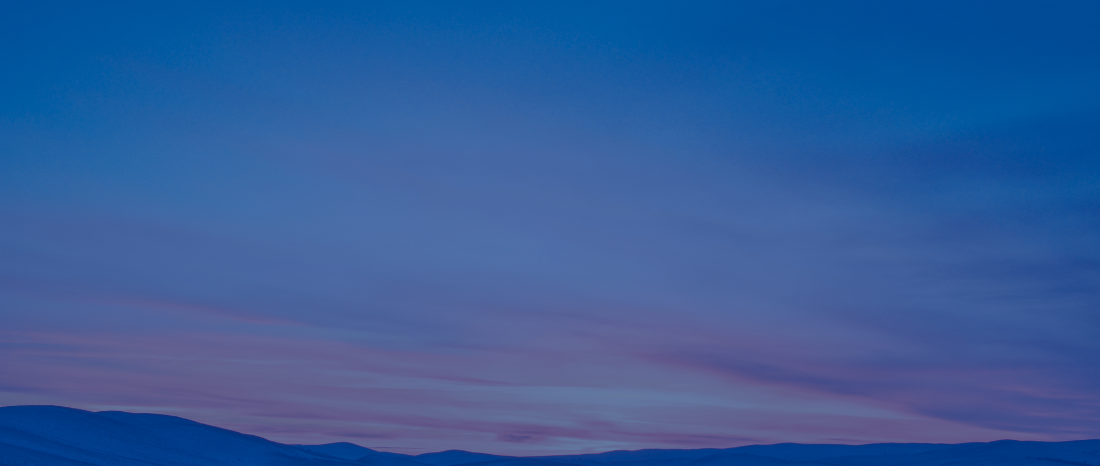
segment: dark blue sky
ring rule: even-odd
[[[1058,440],[1100,438],[1100,86],[1100,9],[1093,2],[831,2],[554,2],[543,5],[398,2],[222,4],[30,4],[6,6],[0,22],[0,81],[0,405],[45,404],[174,414],[287,442],[347,441],[409,453],[452,448],[516,454],[654,447],[711,447],[776,442],[982,441],[1004,438]]]

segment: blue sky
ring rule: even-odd
[[[692,448],[778,442],[978,441],[1004,438],[1062,440],[1097,437],[1100,277],[1100,155],[1094,132],[1100,120],[1098,9],[1090,3],[935,2],[905,5],[871,2],[458,4],[421,2],[201,4],[43,4],[10,6],[3,22],[0,187],[0,404],[46,404],[175,414],[288,442],[350,441],[406,453],[459,448],[514,455],[652,447]]]

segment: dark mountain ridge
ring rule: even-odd
[[[891,443],[862,445],[796,444],[753,445],[724,449],[654,449],[606,452],[597,454],[514,457],[455,450],[415,455],[381,452],[346,442],[318,445],[287,445],[173,416],[112,411],[94,412],[55,406],[13,406],[0,408],[0,466],[459,466],[915,466],[971,466],[986,465],[1009,466],[1100,466],[1100,440],[1057,442],[1033,442],[1006,440],[982,443],[946,444]]]

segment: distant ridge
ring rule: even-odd
[[[449,450],[440,452],[428,453],[415,456],[416,461],[433,466],[451,466],[461,464],[469,464],[495,460],[505,458],[511,458],[511,457],[481,453],[470,452],[461,450]]]
[[[354,460],[380,453],[374,450],[354,444],[346,442],[333,443],[318,445],[289,445],[303,450],[343,459]]]
[[[1100,439],[1063,442],[1031,442],[1007,440],[981,443],[947,444],[892,443],[861,445],[797,444],[754,445],[725,449],[656,449],[605,452],[596,454],[516,457],[452,450],[412,456],[378,451],[345,442],[320,445],[287,445],[173,416],[112,411],[94,412],[56,406],[0,406],[0,466],[459,466],[835,466],[1100,466]]]

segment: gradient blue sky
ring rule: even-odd
[[[290,443],[345,441],[407,454],[456,448],[508,455],[654,447],[689,448],[782,442],[984,441],[998,439],[1068,440],[1100,437],[1100,9],[1095,2],[437,2],[11,3],[0,13],[0,151],[0,405],[41,404],[173,414]]]

